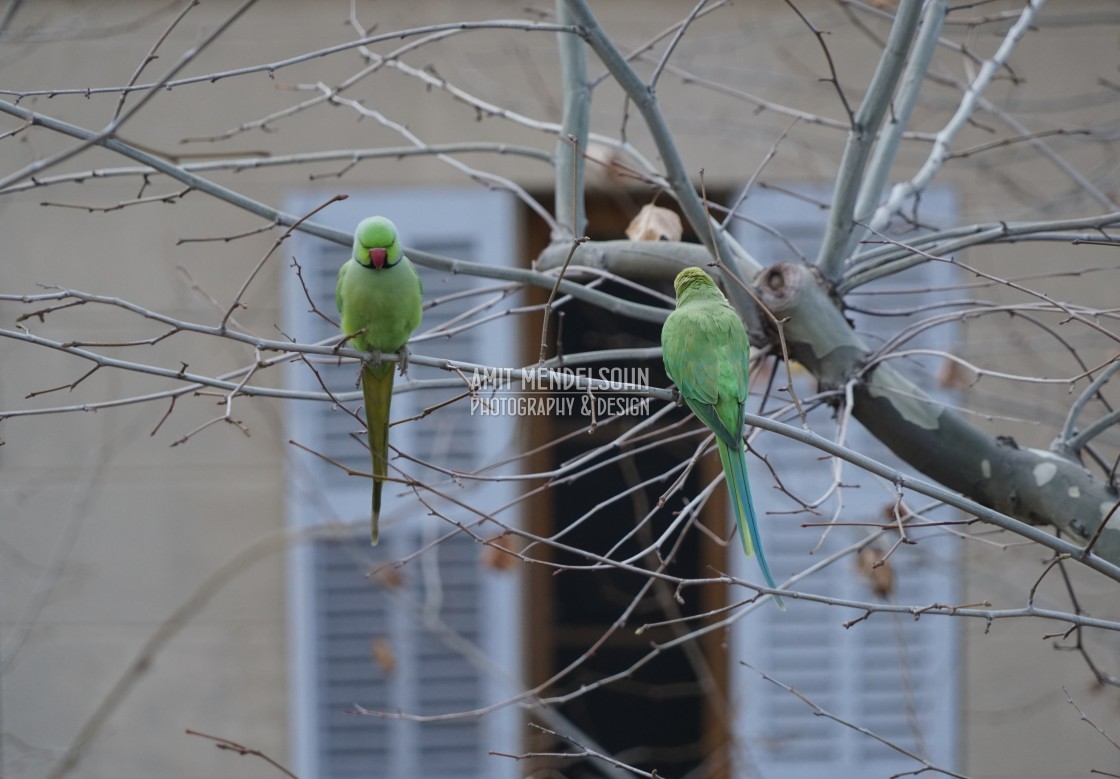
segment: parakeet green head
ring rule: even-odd
[[[364,219],[358,224],[355,234],[352,257],[355,261],[368,268],[378,269],[391,268],[402,258],[402,250],[395,225],[387,217],[375,216]]]
[[[674,285],[676,296],[679,302],[683,298],[694,294],[709,295],[714,293],[718,296],[722,296],[712,278],[703,270],[697,267],[688,267],[681,271],[675,278]]]

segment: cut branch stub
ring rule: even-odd
[[[791,263],[778,263],[763,270],[753,281],[760,300],[782,324],[790,356],[806,367],[816,378],[822,390],[842,388],[870,351],[831,300],[824,284],[813,267]]]

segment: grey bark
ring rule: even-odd
[[[854,380],[852,415],[905,462],[949,488],[995,510],[1034,525],[1051,524],[1083,544],[1093,537],[1120,497],[1114,487],[1092,475],[1076,461],[1049,451],[1020,447],[1010,438],[990,435],[970,424],[959,414],[935,400],[888,364],[880,362],[865,371],[863,364],[872,352],[854,331],[812,267],[785,263],[766,268],[753,280],[761,301],[780,319],[785,319],[784,334],[791,355],[816,376],[822,389],[842,388]],[[1112,563],[1120,562],[1120,530],[1109,526],[1101,532],[1091,551]]]

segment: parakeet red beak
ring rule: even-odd
[[[386,249],[382,248],[371,248],[369,251],[369,255],[371,263],[375,268],[380,269],[384,266],[387,255]]]

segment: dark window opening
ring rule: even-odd
[[[728,776],[726,749],[730,716],[725,697],[727,668],[722,633],[662,651],[649,659],[654,647],[704,623],[696,621],[635,632],[642,625],[706,613],[720,606],[727,593],[717,586],[685,590],[679,603],[673,584],[649,583],[647,575],[610,569],[555,574],[553,568],[535,567],[528,600],[530,684],[538,684],[577,662],[578,666],[542,693],[545,697],[563,695],[622,673],[623,677],[559,706],[560,713],[607,754],[636,767],[668,776],[681,776],[698,769],[704,776]],[[699,434],[681,441],[668,442],[619,461],[616,449],[599,456],[602,466],[574,482],[551,488],[529,511],[535,533],[553,534],[635,484],[666,473],[692,456],[700,440]],[[669,528],[678,510],[720,471],[714,455],[692,471],[683,488],[658,510],[657,503],[674,479],[657,480],[595,512],[561,539],[568,545],[605,555],[653,509],[652,519],[610,554],[616,561],[638,554]],[[596,307],[573,300],[553,315],[549,330],[550,356],[600,349],[657,346],[660,342],[660,326],[610,314]],[[664,570],[677,577],[702,577],[724,569],[725,548],[697,528],[685,526],[661,546],[665,554],[675,550]],[[623,238],[626,225],[648,199],[644,192],[590,196],[588,236],[596,240]],[[580,433],[549,449],[533,466],[533,470],[549,469],[616,438],[625,428],[646,418],[640,415],[599,426],[593,434]],[[578,415],[537,418],[532,431],[535,444],[553,440],[586,426],[589,418]],[[723,517],[725,502],[721,493],[714,495],[701,517],[715,535],[723,538],[730,531]],[[568,777],[605,777],[601,761],[565,761],[551,765]],[[535,257],[548,241],[547,230],[529,216],[527,255]],[[663,387],[670,385],[659,359],[622,366],[647,369],[650,385]],[[576,751],[570,744],[545,736],[531,736],[531,751]],[[620,284],[608,282],[598,288],[610,294],[648,304],[657,302]],[[593,562],[578,554],[547,550],[551,562],[585,567]],[[676,410],[663,424],[693,425],[686,410]],[[656,570],[661,561],[649,554],[634,563],[646,570]],[[539,349],[539,338],[532,337],[527,348]],[[671,279],[660,290],[672,296]],[[624,625],[613,626],[630,609]],[[664,197],[657,204],[673,207]],[[651,414],[662,406],[653,401]]]

